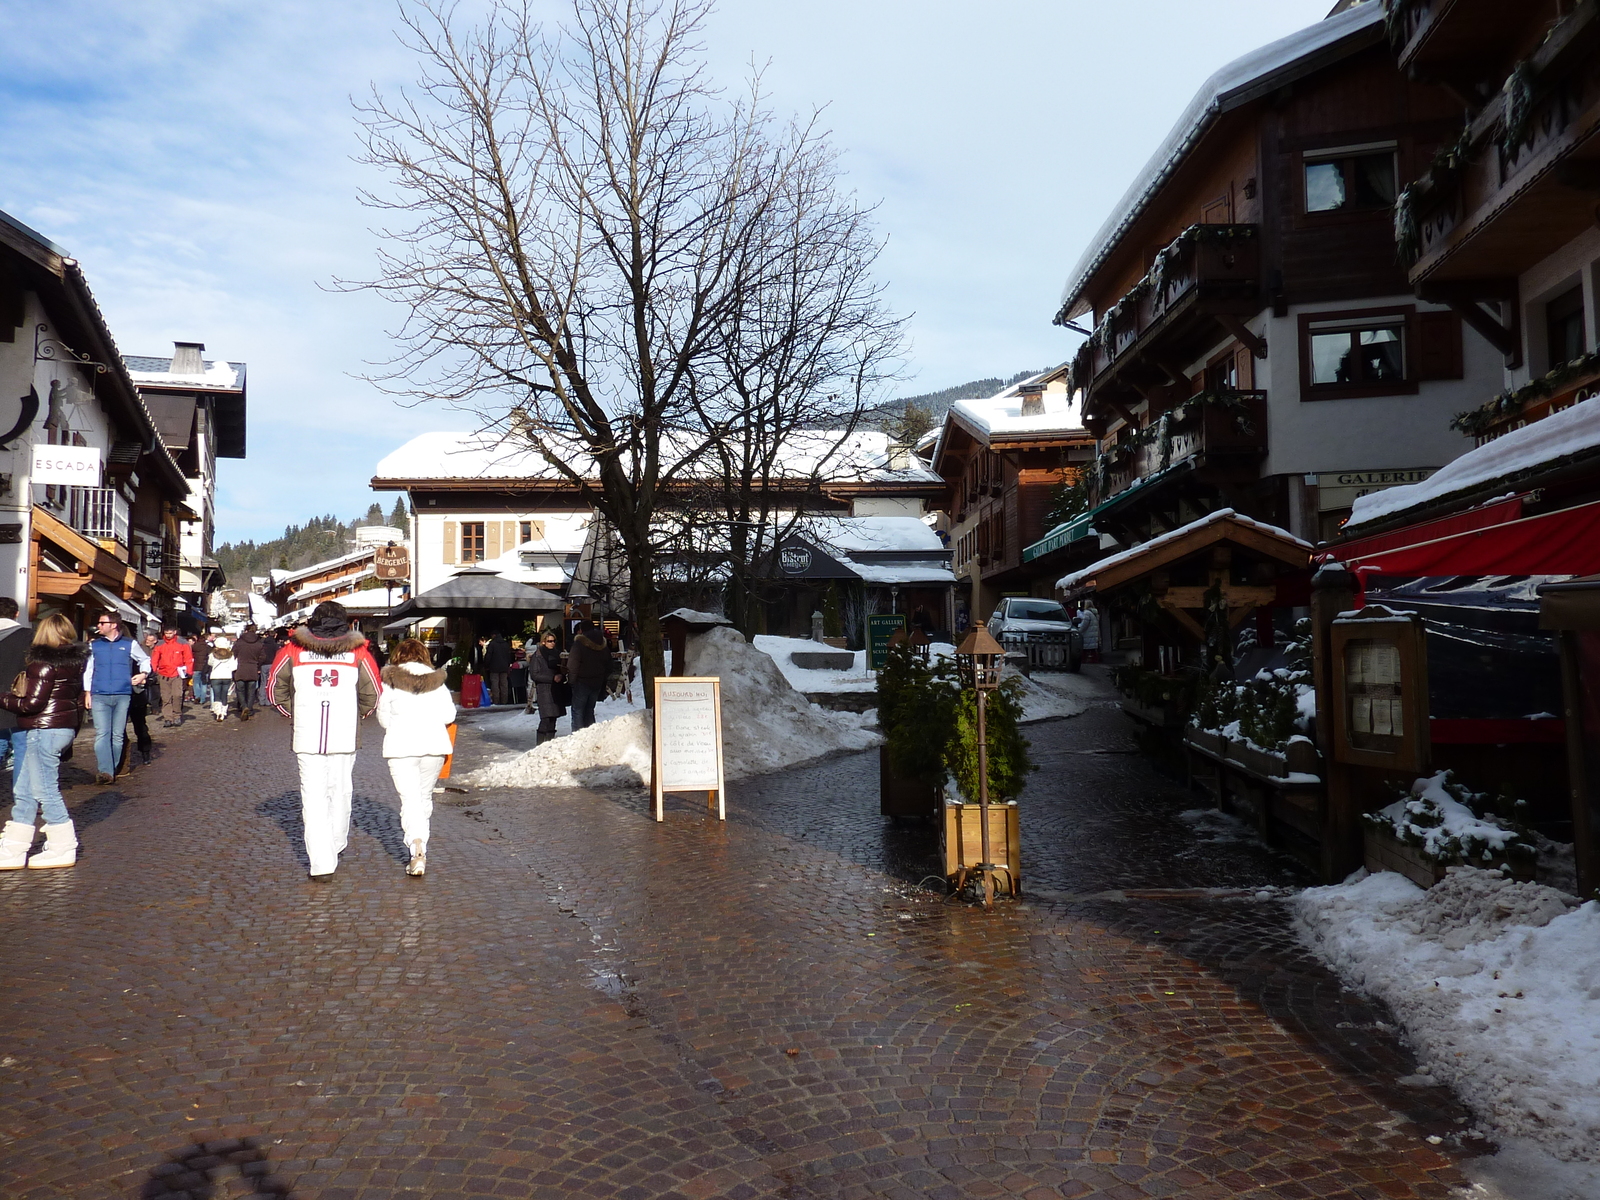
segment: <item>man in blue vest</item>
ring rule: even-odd
[[[97,767],[96,784],[108,784],[113,782],[122,753],[129,707],[134,689],[143,687],[150,669],[150,657],[138,642],[124,635],[121,621],[114,613],[104,612],[96,620],[97,638],[90,643],[90,655],[85,667],[83,686],[93,715]]]

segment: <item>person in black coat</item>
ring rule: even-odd
[[[512,659],[512,650],[509,642],[501,632],[497,631],[489,638],[481,642],[475,665],[489,687],[492,705],[509,704],[509,672]]]
[[[0,597],[0,690],[5,690],[23,669],[32,638],[31,630],[17,622],[19,607],[16,601],[9,597]],[[12,734],[19,724],[15,713],[0,708],[0,756],[11,752]],[[12,770],[15,775],[16,761],[14,757]]]
[[[532,649],[527,658],[529,676],[534,686],[535,697],[540,717],[535,744],[542,744],[556,737],[556,721],[564,710],[558,692],[566,677],[555,633],[548,630],[541,635],[538,645]]]

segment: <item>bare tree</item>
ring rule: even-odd
[[[723,447],[748,443],[773,447],[794,425],[785,408],[810,402],[823,380],[842,395],[839,347],[852,347],[863,387],[885,355],[873,342],[898,333],[864,275],[877,249],[861,211],[837,187],[837,168],[814,124],[781,126],[764,106],[755,80],[745,98],[730,100],[711,86],[696,43],[710,0],[573,0],[570,21],[549,31],[532,20],[527,5],[495,0],[481,23],[464,26],[441,0],[406,10],[406,29],[424,67],[417,89],[390,100],[377,95],[361,110],[367,162],[388,174],[393,191],[363,198],[393,214],[376,279],[360,284],[398,301],[408,311],[383,383],[414,400],[444,401],[474,414],[484,432],[532,448],[597,510],[619,543],[647,682],[662,670],[655,568],[669,532],[657,516],[729,461]],[[785,353],[812,363],[808,370],[785,366]]]

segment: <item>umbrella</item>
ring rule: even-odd
[[[475,569],[460,573],[447,582],[410,598],[390,611],[390,619],[407,618],[413,620],[436,616],[454,616],[469,617],[492,612],[530,612],[563,610],[564,602],[560,597],[546,590],[506,580],[495,572]]]

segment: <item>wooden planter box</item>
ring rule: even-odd
[[[939,786],[923,784],[897,776],[891,771],[887,746],[880,746],[880,813],[884,816],[937,818],[943,793]]]
[[[1219,808],[1254,825],[1263,840],[1301,860],[1315,871],[1321,864],[1320,848],[1326,816],[1326,790],[1321,778],[1322,764],[1314,745],[1302,737],[1291,741],[1283,752],[1263,751],[1213,732],[1188,726],[1184,733],[1190,784],[1209,794]]]
[[[1449,867],[1466,865],[1488,869],[1508,869],[1511,877],[1519,881],[1533,881],[1537,862],[1532,859],[1497,857],[1491,861],[1475,858],[1469,862],[1459,859],[1436,861],[1425,857],[1421,849],[1401,841],[1391,834],[1364,823],[1363,828],[1364,865],[1369,872],[1392,871],[1401,874],[1423,888],[1431,887],[1445,878]]]
[[[946,798],[943,805],[942,848],[945,875],[952,879],[964,868],[971,869],[982,861],[982,830],[980,805],[973,803],[964,803]],[[1004,871],[996,874],[997,890],[1016,896],[1021,892],[1020,819],[1018,805],[1014,803],[989,805],[990,851],[994,865],[1009,869],[1009,882]]]

